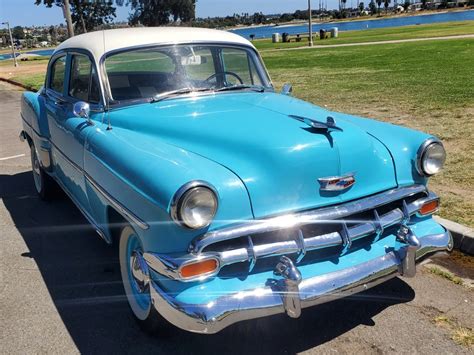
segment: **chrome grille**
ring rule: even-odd
[[[350,209],[345,205],[331,207],[335,213],[331,216],[322,209],[320,211],[325,218],[314,215],[318,210],[302,212],[296,215],[289,215],[288,219],[290,226],[277,229],[270,225],[258,222],[263,228],[255,230],[255,224],[247,225],[250,233],[238,236],[233,235],[233,229],[219,231],[220,233],[209,234],[210,242],[205,236],[189,248],[198,254],[205,254],[210,253],[218,255],[222,266],[240,262],[248,261],[250,271],[259,259],[275,256],[295,254],[296,262],[301,262],[308,251],[340,246],[340,254],[344,254],[350,250],[353,241],[366,237],[370,237],[370,242],[378,240],[383,234],[384,230],[407,222],[411,216],[417,213],[420,206],[428,200],[438,198],[433,194],[427,192],[423,186],[404,189],[402,194],[393,194],[396,199],[388,199],[372,205],[356,200],[353,204],[359,208]],[[338,212],[338,208],[349,213]],[[343,218],[334,218],[342,214]],[[376,195],[373,201],[377,201]],[[202,246],[200,251],[198,245]],[[367,204],[367,209],[363,206]],[[228,238],[229,234],[233,237]]]
[[[220,267],[214,274],[218,273],[223,267],[235,264],[247,266],[249,272],[264,259],[284,255],[292,256],[297,263],[309,262],[307,254],[316,255],[315,251],[331,250],[340,256],[350,251],[354,242],[359,247],[364,240],[369,244],[381,238],[389,228],[397,228],[402,224],[407,224],[412,216],[418,214],[421,206],[429,201],[438,200],[437,194],[427,191],[424,185],[414,185],[386,191],[382,193],[342,204],[260,220],[252,220],[245,223],[214,231],[209,232],[193,240],[190,245],[187,254],[177,256],[148,253],[144,256],[152,267],[168,277],[179,279],[179,267],[185,263],[204,258],[214,258],[219,260]]]

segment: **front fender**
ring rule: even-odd
[[[418,150],[422,143],[431,136],[425,133],[419,131],[396,125],[371,119],[338,113],[337,116],[352,123],[357,125],[384,144],[390,152],[395,165],[397,182],[399,186],[405,186],[415,184],[427,184],[427,178],[419,174],[416,169],[416,159]]]
[[[148,229],[135,228],[141,237],[145,251],[176,252],[185,251],[190,241],[198,235],[238,220],[247,220],[253,218],[249,197],[244,184],[234,173],[217,163],[198,155],[164,142],[154,137],[114,126],[113,130],[97,129],[95,134],[91,136],[85,153],[84,166],[86,174],[120,203],[149,225]],[[203,180],[214,186],[218,194],[219,206],[214,222],[204,230],[191,230],[177,225],[170,217],[170,205],[175,192],[183,185],[194,180]],[[91,197],[92,205],[100,205],[100,201],[94,201]]]

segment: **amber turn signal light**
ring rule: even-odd
[[[181,277],[185,279],[197,277],[203,275],[209,274],[215,271],[218,267],[218,261],[215,259],[206,259],[206,260],[190,263],[181,267],[180,272]]]
[[[422,205],[419,211],[420,214],[422,215],[426,215],[431,214],[437,211],[439,206],[439,200],[435,200],[427,202],[426,203]]]

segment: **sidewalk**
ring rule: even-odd
[[[313,49],[332,48],[343,47],[362,46],[373,45],[392,44],[412,42],[425,41],[440,40],[463,39],[470,38],[474,39],[474,34],[468,34],[464,35],[459,35],[439,37],[416,38],[410,39],[394,40],[380,41],[370,42],[348,43],[344,44],[322,45],[315,45],[312,47],[307,46],[288,48],[274,49],[262,50],[259,52],[268,52],[285,51],[307,49]]]

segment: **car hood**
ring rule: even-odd
[[[291,97],[273,93],[249,93],[239,92],[174,99],[151,104],[139,105],[113,111],[111,115],[112,125],[154,136],[183,149],[201,155],[226,167],[237,175],[246,186],[255,218],[262,217],[284,212],[308,209],[343,202],[379,192],[397,186],[394,165],[389,152],[382,144],[359,127],[331,112]],[[355,173],[356,184],[344,191],[336,192],[322,191],[317,178],[345,175],[349,173]],[[325,122],[328,116],[332,116],[342,131],[323,132],[312,129],[306,124],[288,116],[297,115]],[[220,184],[233,183],[222,181],[210,181],[218,188]]]

